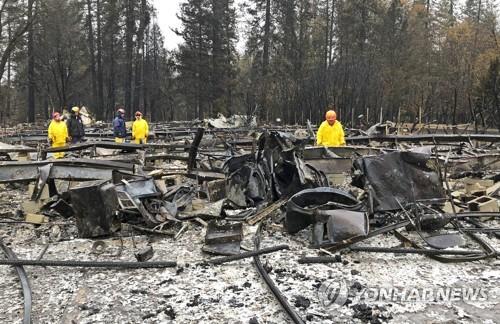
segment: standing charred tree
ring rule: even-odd
[[[140,13],[140,20],[139,27],[137,33],[137,45],[135,59],[135,76],[133,102],[133,109],[140,109],[140,104],[141,98],[144,94],[143,90],[144,76],[143,71],[144,49],[144,35],[148,24],[150,19],[147,4],[147,0],[141,0]]]
[[[231,114],[233,101],[232,97],[233,93],[235,74],[234,66],[235,54],[234,42],[236,38],[235,31],[235,12],[233,8],[233,0],[211,0],[211,10],[209,23],[210,23],[211,32],[208,36],[211,41],[211,97],[210,114],[217,113]]]
[[[35,122],[35,68],[34,45],[34,31],[33,24],[29,23],[28,30],[28,44],[27,46],[28,64],[28,122],[32,123]],[[34,0],[28,0],[28,14],[27,18],[29,22],[32,22],[34,14]]]
[[[273,1],[269,0],[250,0],[246,13],[249,18],[248,37],[246,45],[245,59],[249,59],[248,75],[241,75],[240,86],[242,87],[241,92],[244,97],[245,109],[248,115],[252,115],[256,114],[260,120],[267,120],[270,109],[269,95],[270,89],[270,80],[269,76],[272,71],[271,64],[273,33],[273,14],[272,7]]]
[[[182,22],[182,29],[175,32],[184,39],[184,43],[179,46],[178,58],[180,75],[179,76],[180,88],[185,99],[187,106],[191,108],[186,110],[184,118],[204,118],[209,107],[210,95],[209,84],[210,86],[210,63],[209,58],[210,44],[209,31],[210,33],[209,16],[209,5],[206,0],[191,0],[181,5],[181,13],[179,17]]]
[[[132,92],[133,70],[133,56],[134,44],[133,37],[135,33],[135,9],[134,0],[127,0],[125,13],[126,17],[125,44],[125,74],[124,95],[125,109],[129,111],[132,116],[134,107],[132,107]]]
[[[133,105],[134,109],[140,109],[140,107],[145,105],[140,103],[144,96],[144,76],[143,72],[144,50],[144,33],[146,32],[146,28],[149,23],[149,19],[148,4],[147,0],[141,0],[140,17],[139,28],[137,31],[137,47],[135,57],[135,71],[134,94],[134,100]]]
[[[96,107],[97,99],[97,84],[96,67],[95,48],[94,41],[95,37],[93,29],[93,21],[92,14],[93,10],[92,5],[92,0],[87,0],[87,20],[88,44],[90,64],[91,76],[91,82],[92,96],[91,107],[94,108]]]
[[[98,115],[101,119],[105,117],[104,96],[104,82],[102,58],[103,47],[102,36],[102,5],[101,0],[96,0],[96,25],[97,33],[96,37],[97,45],[97,53],[96,57],[97,65],[97,105],[96,107]]]
[[[266,77],[268,73],[269,64],[270,60],[270,55],[271,33],[271,0],[266,0],[265,11],[264,33],[263,46],[263,62],[262,64],[263,76]]]
[[[117,90],[116,77],[117,69],[118,43],[119,23],[120,11],[116,0],[109,0],[104,5],[104,14],[103,12],[104,22],[102,35],[103,59],[105,69],[101,68],[101,72],[106,79],[103,83],[107,88],[106,102],[103,97],[103,104],[105,108],[104,117],[106,118],[110,118],[114,115],[115,106],[117,103]]]

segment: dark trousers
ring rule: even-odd
[[[74,144],[82,142],[82,137],[77,136],[73,136],[71,140],[71,143]]]

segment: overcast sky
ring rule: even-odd
[[[165,38],[165,45],[167,49],[172,50],[177,48],[178,44],[182,42],[182,38],[177,36],[176,34],[171,31],[171,29],[180,28],[181,26],[180,20],[178,20],[176,14],[179,13],[180,8],[180,4],[187,0],[152,0],[157,10],[158,16],[158,21],[157,22],[160,27]],[[239,42],[237,45],[237,49],[241,51],[244,46],[244,40],[240,32]],[[236,6],[244,1],[242,0],[236,0],[235,2]],[[239,21],[240,28],[243,22],[240,16]],[[458,2],[461,4],[465,3],[465,0],[459,0]]]
[[[180,42],[182,42],[182,38],[178,37],[178,36],[170,30],[173,28],[179,28],[181,24],[176,15],[179,11],[179,5],[185,0],[152,0],[157,10],[158,18],[157,22],[160,27],[165,38],[165,43],[166,47],[170,50],[175,49]]]
[[[180,4],[187,0],[152,0],[153,3],[157,10],[158,19],[157,22],[160,27],[165,38],[165,45],[167,49],[172,50],[177,48],[178,44],[182,42],[182,38],[173,33],[171,29],[180,28],[181,26],[180,20],[178,19],[176,15],[180,10]],[[240,51],[243,47],[244,43],[244,39],[240,36],[240,41],[237,45],[237,47]],[[238,4],[243,2],[243,0],[235,0],[236,7]],[[241,25],[242,21],[243,20],[239,19]]]

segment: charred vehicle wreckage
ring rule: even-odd
[[[0,228],[3,257],[0,262],[3,279],[0,307],[12,310],[0,317],[1,322],[192,322],[278,323],[283,322],[398,322],[454,319],[460,321],[485,322],[498,320],[500,276],[498,256],[500,233],[500,134],[436,134],[423,130],[407,135],[380,133],[360,134],[354,130],[346,138],[347,146],[332,148],[313,146],[313,129],[303,131],[300,127],[258,127],[218,125],[217,120],[191,127],[188,123],[155,124],[150,144],[119,144],[111,142],[112,134],[100,129],[89,130],[86,142],[59,148],[47,148],[42,144],[45,133],[31,129],[5,130],[0,139],[0,175],[1,197]],[[363,296],[364,291],[385,287],[484,287],[488,298],[470,301],[448,299],[429,303],[390,299],[388,303]],[[63,160],[50,158],[57,151],[67,152]]]

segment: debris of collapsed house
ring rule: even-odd
[[[47,148],[43,143],[44,132],[35,130],[17,131],[1,138],[0,184],[12,191],[24,192],[26,199],[15,208],[0,214],[0,227],[30,225],[50,232],[51,245],[65,240],[86,239],[98,243],[93,252],[104,248],[106,239],[121,239],[122,245],[118,253],[110,257],[120,257],[123,251],[123,238],[140,236],[166,238],[176,243],[191,232],[202,240],[203,259],[189,261],[196,267],[209,267],[252,257],[260,275],[293,322],[304,323],[303,313],[293,307],[270,275],[272,266],[261,261],[260,256],[290,251],[290,246],[277,241],[261,249],[264,236],[279,232],[294,240],[303,240],[302,253],[295,251],[297,267],[318,264],[342,263],[344,257],[362,253],[375,254],[414,255],[444,263],[486,260],[498,258],[497,242],[500,237],[500,136],[489,134],[421,134],[399,135],[390,134],[391,124],[376,125],[366,132],[352,131],[345,147],[331,148],[312,146],[311,127],[299,137],[301,127],[291,127],[260,129],[241,116],[226,118],[215,119],[192,125],[153,124],[150,144],[119,144],[110,142],[112,135],[100,129],[90,130],[87,142],[59,148]],[[182,268],[181,260],[160,259],[152,239],[146,246],[132,248],[136,260],[83,261],[69,258],[52,260],[42,258],[49,244],[38,259],[15,256],[16,238],[4,236],[0,244],[7,257],[0,264],[14,266],[21,279],[25,301],[24,323],[30,322],[31,290],[27,275],[33,266],[56,267],[91,267],[115,269]],[[399,242],[388,246],[377,245],[377,238],[392,236]],[[67,152],[65,159],[53,159],[52,154],[59,151]]]

